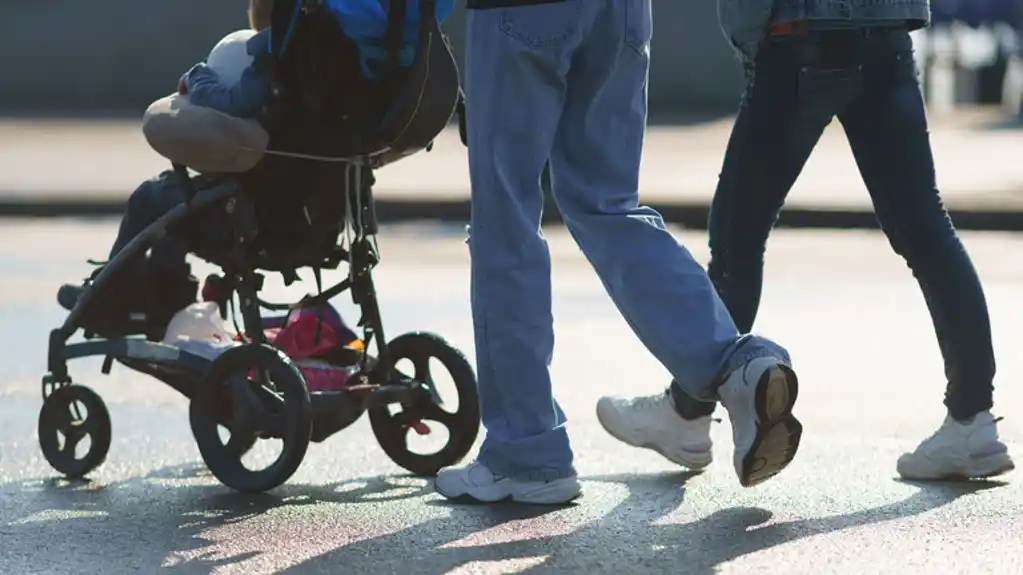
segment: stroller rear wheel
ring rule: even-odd
[[[387,345],[395,365],[402,360],[409,360],[415,369],[413,374],[404,374],[424,387],[427,392],[422,400],[410,405],[401,404],[398,413],[392,413],[391,406],[374,407],[369,410],[371,426],[382,449],[396,464],[417,475],[434,476],[440,469],[457,463],[469,452],[479,433],[480,417],[477,383],[473,369],[463,354],[437,335],[423,332],[403,334]],[[445,445],[435,452],[422,454],[411,451],[408,440],[410,430],[425,431],[424,422],[438,423],[448,430],[448,439]],[[448,373],[455,386],[459,409],[452,411],[447,410],[435,387],[430,367],[431,359],[438,361]]]
[[[111,442],[111,420],[108,410],[99,395],[87,387],[80,385],[67,385],[56,389],[45,399],[39,416],[38,427],[39,443],[44,456],[54,469],[70,478],[81,478],[100,466],[108,454]],[[86,439],[89,445],[80,456],[79,452]]]
[[[211,472],[224,484],[240,492],[257,493],[273,489],[288,480],[301,464],[308,447],[312,430],[312,420],[309,394],[301,374],[289,358],[267,345],[250,344],[227,350],[215,360],[205,378],[198,385],[191,401],[189,413],[192,432],[204,461]],[[270,464],[258,470],[250,469],[241,459],[257,438],[282,440],[283,448]],[[225,441],[219,433],[222,426],[230,429],[230,438]]]

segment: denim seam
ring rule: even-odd
[[[582,9],[581,2],[575,2],[575,17],[572,25],[566,25],[562,31],[554,35],[540,36],[535,36],[522,27],[516,25],[515,19],[509,17],[509,12],[513,10],[520,10],[527,7],[520,7],[506,8],[501,16],[500,29],[505,35],[519,42],[527,48],[547,48],[560,46],[571,38],[579,25]],[[559,3],[551,3],[552,6]],[[543,5],[535,5],[538,7]]]
[[[625,45],[637,54],[641,56],[647,55],[652,33],[637,34],[633,32],[639,29],[635,22],[630,21],[638,14],[633,13],[642,10],[641,2],[627,2],[625,9],[625,22],[624,41]],[[644,37],[644,39],[637,39],[637,37]],[[644,16],[640,15],[641,19]],[[633,5],[638,4],[639,6]]]

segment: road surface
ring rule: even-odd
[[[325,443],[312,446],[299,472],[283,487],[262,496],[241,496],[220,485],[206,473],[188,428],[186,402],[160,383],[116,365],[110,377],[100,375],[98,360],[72,363],[72,376],[103,394],[112,414],[115,438],[107,461],[86,484],[60,481],[39,453],[35,430],[47,332],[64,318],[53,298],[57,284],[87,275],[86,258],[102,258],[115,228],[113,220],[56,222],[0,221],[0,541],[0,573],[328,573],[332,574],[573,573],[837,573],[1023,573],[1023,481],[1017,472],[998,481],[932,485],[897,482],[894,459],[935,429],[942,417],[943,370],[924,305],[908,272],[879,234],[868,232],[778,232],[771,242],[763,309],[757,330],[789,345],[803,384],[796,410],[806,428],[799,458],[778,478],[754,489],[741,489],[731,470],[729,424],[714,425],[717,460],[702,475],[688,475],[653,453],[629,449],[605,435],[595,419],[594,402],[603,393],[656,393],[668,380],[666,373],[636,342],[567,235],[556,228],[549,233],[554,258],[557,347],[553,370],[557,394],[566,411],[586,495],[573,507],[541,510],[511,506],[453,506],[440,501],[425,480],[407,477],[378,449],[365,419]],[[417,328],[437,331],[471,354],[466,250],[460,228],[422,226],[385,228],[380,240],[384,260],[376,275],[389,337]],[[991,234],[965,236],[988,290],[999,363],[996,397],[1003,435],[1019,458],[1023,445],[1022,338],[1017,323],[1023,312],[1023,237]],[[678,231],[678,237],[705,262],[704,235]],[[269,294],[282,299],[288,290],[272,285]]]

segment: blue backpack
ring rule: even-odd
[[[320,0],[322,7],[337,19],[344,34],[354,42],[359,50],[363,72],[367,77],[374,78],[380,74],[379,67],[388,57],[388,47],[386,43],[389,33],[389,13],[391,4],[404,3],[404,13],[401,48],[398,64],[402,66],[410,66],[415,58],[415,51],[418,44],[420,28],[420,0]],[[438,24],[444,22],[454,10],[455,0],[437,0],[433,11]],[[302,3],[298,1],[291,19],[292,23],[297,22]],[[285,32],[285,38],[291,34],[290,29]]]
[[[440,20],[450,15],[455,0],[276,0],[273,11],[268,62],[271,72],[271,89],[262,119],[274,148],[303,155],[335,158],[398,157],[424,149],[429,149],[435,137],[448,125],[461,101],[458,72],[448,41],[439,26]]]
[[[382,41],[387,33],[389,0],[324,0],[324,6],[332,13],[337,16],[345,33],[356,42]],[[406,0],[404,42],[414,44],[418,39],[420,0]],[[451,15],[455,4],[455,0],[437,0],[435,10],[437,21],[442,23]]]

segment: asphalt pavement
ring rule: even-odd
[[[114,441],[107,461],[88,482],[70,483],[57,478],[40,454],[35,431],[47,332],[64,318],[54,299],[57,284],[87,275],[86,258],[103,258],[117,222],[103,220],[0,221],[0,574],[238,573],[429,574],[466,573],[649,573],[924,574],[1023,573],[1023,492],[1019,471],[994,481],[935,484],[904,483],[895,478],[894,459],[933,431],[942,418],[943,370],[926,309],[909,272],[880,235],[872,232],[777,231],[770,244],[765,295],[758,330],[790,347],[802,384],[796,410],[806,429],[798,459],[776,479],[750,490],[739,487],[732,471],[728,420],[713,427],[717,459],[703,474],[688,474],[652,453],[627,448],[603,433],[593,406],[600,394],[657,392],[669,376],[636,342],[579,252],[560,228],[548,231],[554,262],[557,347],[552,368],[557,396],[565,409],[585,492],[575,506],[552,509],[450,505],[431,492],[428,481],[407,476],[380,451],[365,420],[310,450],[300,470],[285,486],[260,496],[240,496],[218,483],[205,471],[188,427],[186,401],[161,384],[118,365],[110,376],[101,376],[97,360],[71,363],[72,377],[102,393],[113,417]],[[375,274],[389,336],[416,329],[436,330],[471,355],[467,255],[460,226],[390,224],[379,237],[384,260]],[[995,394],[1001,433],[1019,459],[1023,445],[1022,337],[1018,329],[1023,281],[1023,238],[1008,234],[966,234],[965,241],[984,280],[991,309],[999,368]],[[679,231],[677,237],[705,262],[705,234]],[[267,297],[284,299],[308,288],[272,284]],[[352,321],[352,305],[341,297],[335,302]]]

